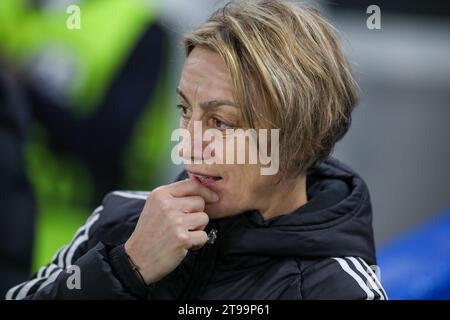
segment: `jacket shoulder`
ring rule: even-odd
[[[147,199],[148,192],[137,192],[115,191],[106,195],[101,204],[90,216],[84,225],[79,228],[70,242],[57,251],[49,263],[41,267],[35,275],[29,280],[19,284],[9,290],[6,295],[6,299],[83,299],[95,297],[100,298],[134,298],[126,290],[111,271],[106,245],[116,245],[123,244],[131,234]],[[67,279],[71,276],[72,270],[75,264],[83,275],[80,286],[84,290],[72,290],[67,287]]]
[[[369,266],[361,257],[331,257],[329,258],[302,262],[302,276],[301,291],[303,299],[346,300],[386,300],[387,296],[373,267]]]
[[[120,223],[138,218],[144,206],[148,196],[151,193],[147,191],[114,191],[107,194],[102,201],[103,224],[117,223],[118,222]]]
[[[107,194],[104,198],[101,205],[95,210],[100,214],[97,223],[92,228],[89,248],[100,242],[117,245],[123,243],[131,234],[143,209],[149,193],[148,191],[114,191]]]

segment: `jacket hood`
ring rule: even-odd
[[[307,190],[308,202],[290,214],[275,217],[265,221],[257,210],[250,211],[228,218],[218,219],[213,222],[218,228],[218,235],[221,239],[221,250],[223,255],[230,256],[251,255],[280,257],[294,257],[312,259],[345,256],[357,256],[363,258],[370,264],[376,264],[372,224],[372,211],[368,189],[362,178],[345,165],[335,159],[329,159],[312,170],[307,177]]]

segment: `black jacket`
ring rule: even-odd
[[[308,203],[291,213],[264,221],[259,213],[255,210],[224,219],[211,220],[206,229],[210,234],[216,233],[215,241],[206,244],[201,250],[191,251],[176,269],[158,282],[146,287],[135,274],[125,256],[123,245],[134,229],[148,193],[132,192],[112,192],[105,197],[103,203],[90,217],[84,227],[80,228],[71,243],[60,250],[49,265],[42,267],[32,279],[11,289],[7,295],[7,299],[96,299],[131,299],[138,298],[161,299],[383,299],[387,298],[376,275],[369,266],[376,264],[372,226],[372,214],[368,190],[362,179],[347,167],[336,160],[330,159],[309,173],[307,180]],[[73,282],[74,270],[72,264],[78,267],[81,279],[79,289],[67,284]]]

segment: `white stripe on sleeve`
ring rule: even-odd
[[[361,262],[366,268],[367,272],[371,274],[372,276],[372,277],[377,284],[380,289],[384,295],[384,297],[386,300],[390,300],[389,299],[378,277],[371,267],[370,269],[368,264],[362,258],[358,258]]]
[[[372,278],[371,275],[366,272],[360,262],[354,257],[347,257],[353,264],[358,271],[362,274],[363,274],[367,281],[369,285],[367,286],[370,288],[374,290],[379,295],[380,299],[381,300],[385,300],[384,296],[381,292],[376,284]]]
[[[366,300],[373,300],[374,298],[374,294],[367,286],[360,276],[353,271],[348,264],[345,259],[335,257],[337,258],[332,258],[337,261],[343,270],[355,280],[359,286],[366,294]]]

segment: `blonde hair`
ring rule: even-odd
[[[184,37],[183,41],[187,56],[197,46],[212,50],[223,58],[229,70],[244,123],[250,128],[280,128],[280,169],[285,176],[297,176],[328,157],[337,141],[347,132],[351,121],[351,113],[357,101],[357,88],[339,44],[334,29],[316,10],[286,1],[274,0],[253,1],[249,0],[231,2],[212,14],[210,18]]]

